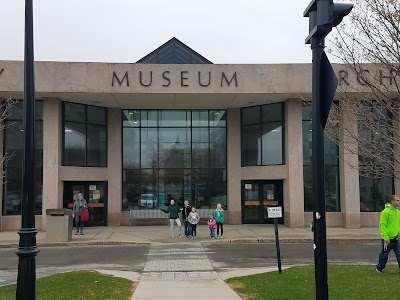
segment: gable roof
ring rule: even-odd
[[[141,59],[137,61],[137,63],[152,64],[213,64],[209,60],[204,57],[174,37]]]

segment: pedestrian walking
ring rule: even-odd
[[[214,212],[214,219],[216,220],[217,228],[217,238],[223,238],[223,233],[224,215],[224,211],[222,208],[222,207],[221,203],[218,203],[215,211]]]
[[[187,238],[192,237],[191,230],[191,224],[188,219],[189,215],[192,210],[192,209],[189,205],[189,201],[187,200],[184,201],[184,206],[182,210],[182,219],[184,223],[185,237]]]
[[[83,231],[84,223],[81,218],[81,216],[82,212],[86,212],[88,211],[87,202],[84,198],[82,193],[78,193],[74,202],[73,209],[73,218],[75,218],[76,231],[75,235],[84,235]]]
[[[179,229],[179,238],[181,238],[182,237],[181,232],[182,234],[182,229],[181,222],[179,218],[179,213],[182,209],[176,204],[174,199],[172,199],[170,200],[170,204],[167,208],[161,209],[164,212],[169,213],[170,216],[169,217],[170,226],[171,238],[174,239],[174,227],[175,223],[176,223]]]
[[[193,206],[191,209],[191,213],[190,211],[188,218],[188,221],[191,227],[191,235],[192,239],[196,239],[196,233],[197,225],[200,219],[199,215],[196,210],[196,207]]]
[[[207,222],[208,225],[210,230],[210,239],[215,239],[215,230],[217,226],[216,221],[214,218],[214,217],[213,213],[210,213],[209,220]]]
[[[400,205],[400,199],[397,195],[392,195],[389,199],[389,203],[385,204],[385,208],[380,215],[379,228],[382,240],[381,241],[381,251],[379,255],[378,262],[376,266],[376,270],[379,274],[383,271],[386,265],[390,251],[393,250],[396,256],[398,264],[400,271],[400,242],[399,238],[400,228],[400,212],[398,208]]]

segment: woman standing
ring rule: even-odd
[[[87,203],[85,199],[84,198],[82,193],[78,193],[74,202],[73,211],[73,216],[75,219],[76,231],[75,235],[79,235],[77,234],[83,235],[83,227],[84,223],[81,219],[81,214],[83,211],[87,211]]]
[[[224,215],[224,211],[222,208],[222,207],[221,203],[218,203],[215,211],[214,212],[214,219],[216,220],[217,226],[217,238],[223,238],[223,231]]]

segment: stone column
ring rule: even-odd
[[[229,224],[242,224],[241,203],[241,139],[240,116],[240,109],[228,109],[227,112],[227,202],[229,218]]]
[[[45,98],[43,101],[43,178],[42,223],[42,230],[46,231],[46,209],[63,208],[63,187],[61,179],[62,140],[62,115],[61,100],[54,98]]]
[[[287,227],[304,227],[304,198],[303,175],[302,130],[302,102],[298,99],[289,99],[285,101],[285,164],[287,168],[287,178],[284,182],[284,222]]]
[[[341,144],[339,148],[339,163],[340,185],[340,198],[342,217],[342,223],[344,228],[360,228],[361,224],[360,207],[359,174],[358,167],[358,155],[350,153],[351,152],[344,148],[351,146],[353,149],[357,149],[357,140],[351,137],[348,130],[355,132],[357,132],[357,121],[349,115],[344,112],[344,115],[342,123],[345,129],[340,132],[341,138]]]
[[[108,218],[107,222],[109,226],[119,226],[121,223],[122,195],[122,116],[121,109],[117,108],[109,108],[108,111],[108,210],[107,214]]]

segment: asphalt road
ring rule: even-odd
[[[41,248],[36,260],[37,266],[37,276],[39,277],[55,273],[79,269],[103,269],[142,272],[151,245],[122,245],[116,246],[55,247]],[[217,272],[229,269],[244,269],[277,266],[275,245],[259,243],[230,244],[226,243],[204,243],[203,247],[207,255]],[[375,264],[380,248],[378,244],[342,244],[338,245],[328,245],[328,261],[334,263],[364,263]],[[283,265],[313,264],[312,244],[281,244],[281,257]],[[0,249],[0,285],[15,282],[17,274],[18,258],[15,253],[15,249]],[[391,254],[388,263],[396,263],[395,256]],[[170,259],[177,259],[173,255]]]

